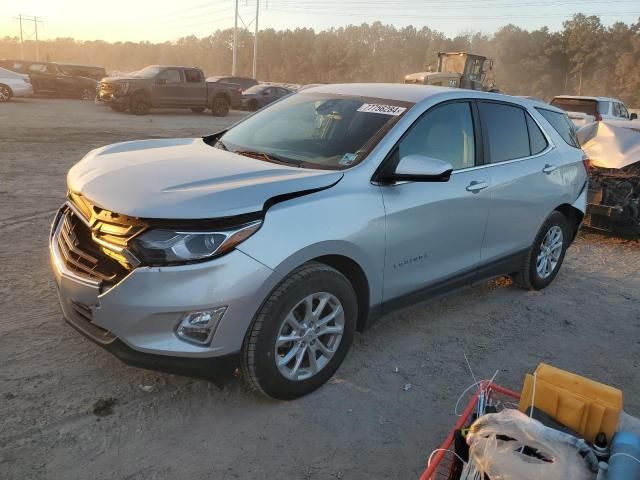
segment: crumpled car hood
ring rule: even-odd
[[[623,120],[606,120],[589,124],[579,129],[577,134],[581,147],[591,161],[592,165],[597,167],[619,169],[640,161],[640,122]]]
[[[95,205],[114,212],[140,218],[159,219],[201,219],[225,217],[260,211],[267,200],[276,196],[331,187],[343,177],[340,171],[316,170],[276,164],[239,155],[209,146],[200,138],[131,141],[106,146],[91,151],[69,171],[67,178],[69,190],[80,194]]]

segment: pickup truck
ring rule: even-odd
[[[115,111],[129,111],[134,114],[141,115],[147,114],[151,108],[159,107],[164,108],[190,108],[193,112],[200,113],[209,108],[215,116],[226,116],[231,107],[236,107],[240,105],[240,86],[228,83],[205,81],[205,76],[200,68],[179,66],[152,65],[124,77],[106,77],[100,83],[97,101],[106,103]]]

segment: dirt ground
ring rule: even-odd
[[[119,114],[87,101],[29,99],[0,104],[0,478],[5,479],[282,479],[416,479],[429,455],[455,421],[454,402],[471,380],[462,352],[466,352],[478,377],[490,376],[499,368],[498,382],[519,391],[525,373],[544,361],[624,389],[625,409],[640,416],[640,243],[583,233],[569,252],[557,280],[543,292],[524,292],[504,280],[485,283],[447,298],[384,318],[364,335],[357,336],[350,354],[331,382],[313,394],[292,402],[270,401],[249,391],[241,381],[234,381],[223,390],[205,382],[127,367],[63,323],[48,265],[47,240],[52,213],[64,200],[66,171],[91,148],[118,141],[142,138],[204,135],[237,120],[242,114],[235,112],[223,119],[186,112],[159,112],[143,117]]]

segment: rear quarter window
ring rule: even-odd
[[[580,148],[576,135],[576,130],[574,125],[566,114],[561,113],[541,108],[535,108],[551,125],[567,144],[576,148]]]

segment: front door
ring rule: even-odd
[[[152,102],[154,106],[183,106],[185,101],[186,91],[185,83],[183,79],[182,71],[180,69],[168,68],[159,73],[156,77],[156,83],[153,88],[152,93]]]
[[[489,186],[490,180],[484,168],[476,168],[477,149],[471,103],[464,101],[441,104],[430,110],[418,120],[400,142],[394,154],[399,158],[409,155],[417,154],[448,161],[455,170],[448,182],[403,182],[392,185],[381,186],[386,214],[386,236],[387,242],[384,279],[384,300],[388,301],[415,294],[427,293],[444,284],[471,281],[480,260],[480,252],[490,205]]]

